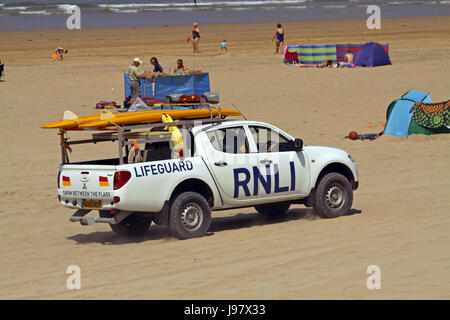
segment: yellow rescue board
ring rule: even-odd
[[[41,128],[48,129],[76,129],[81,125],[86,123],[90,121],[99,120],[101,119],[103,113],[100,113],[100,114],[84,116],[77,118],[78,119],[64,120],[58,121],[46,124],[41,126]],[[129,114],[131,113],[116,113],[112,118],[118,117]],[[147,111],[141,111],[137,112],[133,112],[133,114],[145,112],[149,112]]]
[[[111,125],[111,123],[118,125],[161,122],[162,116],[164,113],[170,116],[175,120],[182,119],[193,119],[208,118],[211,114],[209,109],[198,109],[194,110],[180,110],[148,111],[139,114],[135,113],[130,113],[127,115],[113,118],[108,121],[100,120],[88,122],[79,126],[81,128],[96,128],[100,129]],[[238,111],[227,109],[222,109],[221,112],[222,116],[239,116],[242,114]],[[219,113],[217,109],[212,109],[213,116],[218,116]]]
[[[69,130],[100,129],[110,126],[113,124],[120,125],[160,122],[164,113],[176,120],[181,119],[197,119],[210,117],[211,112],[210,109],[195,109],[191,110],[156,110],[121,113],[113,113],[114,117],[110,117],[106,120],[101,120],[101,114],[86,116],[71,120],[63,120],[43,125],[41,128],[53,128]],[[239,111],[228,109],[221,109],[221,116],[239,116],[243,115]],[[212,116],[218,116],[218,109],[212,109]]]

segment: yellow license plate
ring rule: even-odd
[[[102,207],[102,201],[100,200],[90,200],[88,201],[83,201],[82,207],[84,208],[82,209],[101,209]]]

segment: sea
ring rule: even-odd
[[[293,0],[187,0],[133,0],[129,1],[119,0],[108,1],[102,0],[73,0],[69,2],[50,0],[35,1],[13,0],[0,0],[0,31],[40,30],[47,29],[67,29],[67,21],[71,13],[67,9],[72,5],[77,5],[80,9],[80,29],[155,26],[191,25],[194,21],[202,24],[273,23],[284,23],[296,21],[352,20],[367,19],[371,13],[366,12],[369,5],[376,5],[380,7],[381,18],[396,18],[444,16],[450,15],[450,0]]]

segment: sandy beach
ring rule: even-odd
[[[396,137],[385,136],[373,141],[353,141],[342,138],[352,130],[363,133],[376,133],[383,130],[388,104],[411,89],[428,92],[436,102],[450,99],[450,16],[429,18],[383,19],[381,30],[367,30],[365,21],[285,23],[287,44],[363,43],[370,41],[389,43],[392,65],[374,68],[338,69],[301,69],[282,65],[281,56],[274,55],[271,39],[274,29],[273,24],[221,25],[201,25],[200,54],[194,56],[186,40],[190,26],[84,30],[55,30],[20,32],[0,32],[0,59],[6,65],[6,81],[0,83],[0,133],[2,144],[0,155],[0,299],[450,299],[450,203],[448,195],[450,176],[450,135]],[[347,150],[358,163],[361,187],[355,192],[352,211],[349,215],[335,219],[322,219],[303,206],[293,206],[286,217],[272,220],[263,219],[253,208],[214,212],[210,236],[184,241],[171,238],[165,228],[153,225],[145,235],[136,239],[118,238],[105,223],[87,227],[67,221],[72,211],[59,205],[55,191],[60,155],[56,131],[40,129],[39,125],[60,119],[66,109],[82,115],[95,113],[94,105],[101,100],[123,101],[123,72],[136,56],[144,61],[144,69],[151,69],[148,60],[155,55],[165,69],[174,68],[177,59],[182,58],[188,67],[210,72],[212,90],[219,92],[223,106],[235,105],[247,118],[271,123],[312,145],[329,145]],[[75,148],[70,160],[88,160],[116,154],[116,144],[104,144]],[[82,290],[68,290],[66,268],[70,265],[80,265]],[[381,290],[367,290],[368,265],[378,265],[381,270]],[[63,62],[54,62],[50,56],[57,45],[70,49]],[[229,54],[220,53],[220,41],[227,39]]]

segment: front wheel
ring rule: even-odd
[[[133,213],[123,220],[117,224],[110,224],[111,229],[117,234],[123,236],[137,236],[142,234],[146,232],[149,228],[151,224],[152,220],[150,217],[143,217],[136,213]],[[99,214],[101,218],[110,218],[114,216],[107,211],[100,210]]]
[[[350,182],[342,175],[338,173],[329,173],[324,176],[321,179],[316,190],[314,209],[322,216],[328,218],[333,218],[341,216],[347,213],[351,208],[353,200],[353,191]]]
[[[194,192],[183,192],[176,196],[171,205],[169,216],[169,231],[171,235],[179,239],[186,239],[204,236],[208,231],[211,221],[211,211],[207,201],[201,194]]]

